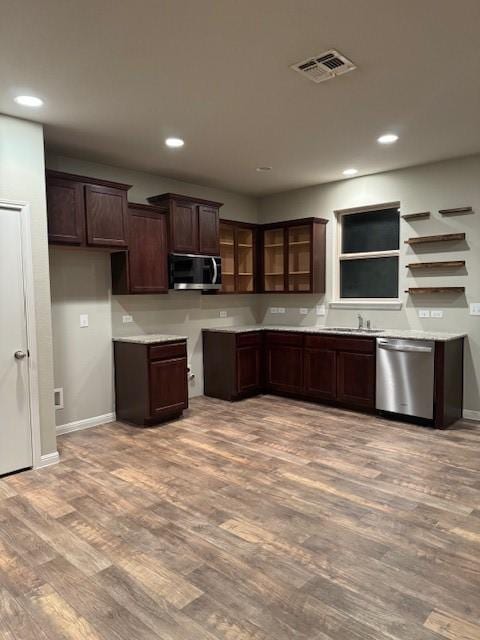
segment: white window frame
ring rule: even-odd
[[[390,298],[340,298],[340,265],[343,260],[347,260],[367,258],[396,257],[400,260],[400,249],[396,250],[364,252],[358,253],[342,253],[341,249],[342,245],[342,233],[343,229],[342,222],[345,216],[352,215],[385,209],[400,208],[400,202],[387,202],[378,204],[335,211],[335,241],[333,277],[333,299],[328,306],[335,308],[345,308],[400,309],[402,305],[398,292],[396,297]],[[398,289],[400,286],[400,272],[399,276]]]

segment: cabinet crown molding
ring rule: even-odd
[[[47,178],[55,178],[96,185],[128,191],[132,186],[132,185],[95,178],[64,172],[47,169],[46,174]]]
[[[215,207],[219,208],[219,207],[223,206],[223,203],[195,197],[184,195],[172,193],[164,193],[147,198],[148,202],[155,205],[158,204],[162,204],[168,200],[172,200],[193,203]]]

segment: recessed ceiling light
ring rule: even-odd
[[[43,106],[43,102],[40,98],[33,96],[21,95],[14,98],[16,103],[22,106],[32,107],[37,108]]]
[[[270,166],[260,166],[256,168],[257,173],[258,172],[267,172],[272,170],[272,167]]]
[[[170,137],[165,140],[165,144],[169,147],[172,148],[178,148],[184,146],[184,140],[176,137]]]
[[[398,139],[398,135],[392,133],[388,133],[380,136],[377,140],[380,144],[391,144],[397,141]]]
[[[343,171],[343,175],[348,176],[352,176],[358,173],[358,170],[354,168],[348,168]]]

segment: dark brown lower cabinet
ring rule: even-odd
[[[303,389],[303,336],[298,334],[293,334],[278,332],[267,332],[266,339],[265,355],[266,365],[266,376],[265,383],[268,390],[294,394],[301,393]]]
[[[337,401],[347,405],[369,408],[375,408],[375,354],[357,353],[339,351],[337,354],[337,390],[336,397]]]
[[[187,367],[187,358],[186,341],[148,344],[118,341],[114,343],[116,408],[117,419],[141,425],[152,425],[180,415],[188,406]]]
[[[297,397],[353,409],[368,411],[375,411],[376,365],[376,339],[371,337],[336,335],[265,330],[240,333],[210,330],[203,330],[205,395],[228,400],[234,400],[257,393],[267,392]],[[432,425],[438,428],[445,428],[462,417],[463,378],[463,338],[445,342],[436,342],[435,350],[434,417]]]
[[[306,348],[304,354],[304,390],[305,394],[313,398],[328,400],[336,400],[337,384],[336,367],[337,365],[336,352],[327,348]]]
[[[261,332],[248,332],[238,333],[208,330],[203,332],[204,395],[231,401],[255,394],[260,393],[263,387],[263,340]]]

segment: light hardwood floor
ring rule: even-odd
[[[146,430],[117,423],[59,437],[61,463],[54,467],[0,479],[0,639],[5,640],[157,640],[295,640],[480,640],[480,427],[465,423],[443,432],[276,397],[264,396],[233,404],[206,398],[195,399],[184,419]]]

